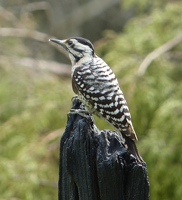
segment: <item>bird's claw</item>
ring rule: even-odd
[[[77,114],[83,117],[88,118],[89,118],[89,114],[90,115],[88,111],[79,109],[70,109],[70,112],[67,114]]]
[[[76,99],[77,100],[79,100],[78,96],[73,96],[71,100],[72,102]]]

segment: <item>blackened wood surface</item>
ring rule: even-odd
[[[61,200],[149,200],[149,185],[147,173],[147,169],[145,163],[138,163],[132,155],[129,155],[123,144],[123,140],[114,132],[105,130],[100,132],[94,124],[92,116],[88,116],[88,118],[84,118],[79,115],[76,114],[72,115],[68,115],[68,121],[66,129],[61,139],[60,148],[60,164],[59,173],[58,192],[59,190],[58,199]],[[84,109],[83,105],[76,99],[73,102],[73,109]]]

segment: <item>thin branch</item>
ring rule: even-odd
[[[38,41],[43,42],[47,42],[50,37],[50,36],[44,33],[39,32],[34,30],[27,29],[11,28],[0,28],[0,36],[3,37],[7,37],[9,36],[16,37],[31,38]]]
[[[42,33],[38,31],[27,29],[11,28],[0,28],[0,37],[15,37],[26,38],[30,38],[34,40],[36,40],[40,42],[44,42],[48,43],[48,40],[49,38],[53,38],[53,37],[47,34],[43,33]],[[55,45],[51,43],[49,43],[51,45],[55,47],[59,51],[68,57],[65,51],[57,45]]]
[[[137,76],[140,77],[144,75],[147,69],[152,62],[154,60],[163,54],[171,49],[177,45],[182,42],[182,34],[179,35],[175,37],[171,40],[167,42],[147,55],[146,57],[143,61],[139,67],[137,72]]]
[[[62,129],[58,129],[53,131],[54,132],[51,132],[47,135],[42,138],[41,141],[43,143],[47,143],[56,139],[60,137],[64,131],[63,127]]]
[[[70,77],[71,72],[71,68],[70,66],[65,64],[61,64],[57,62],[53,61],[41,60],[33,59],[28,57],[22,58],[12,57],[0,56],[0,64],[3,64],[8,62],[13,63],[16,67],[16,65],[19,66],[27,67],[34,70],[42,70],[42,71],[51,73],[58,76],[63,76]]]
[[[58,182],[52,182],[45,180],[40,180],[39,183],[39,185],[52,188],[58,188],[57,183]]]
[[[22,11],[26,12],[29,11],[27,12],[32,12],[38,10],[50,10],[51,8],[50,9],[50,4],[49,3],[45,1],[40,1],[42,2],[37,2],[29,3],[23,6],[21,6]]]

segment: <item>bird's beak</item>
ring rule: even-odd
[[[65,50],[66,47],[66,43],[65,45],[66,40],[53,39],[49,39],[49,41],[50,41],[57,44],[61,45]]]

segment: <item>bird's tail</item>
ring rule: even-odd
[[[125,144],[126,144],[128,148],[128,152],[134,155],[134,156],[137,160],[139,163],[144,163],[144,161],[141,156],[140,156],[137,148],[136,145],[135,141],[134,141],[126,136],[126,135],[123,134],[123,136],[125,140]]]

